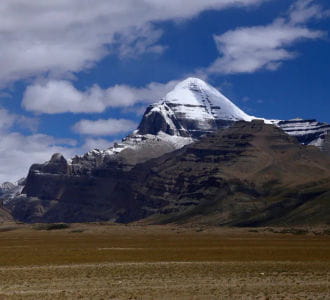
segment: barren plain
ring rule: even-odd
[[[120,225],[109,223],[47,225],[43,224],[29,225],[9,223],[0,225],[0,299],[330,299],[330,228],[293,228],[289,229],[273,228],[224,228],[193,226],[152,226],[140,224]]]

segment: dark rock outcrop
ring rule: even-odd
[[[0,201],[0,223],[6,222],[8,221],[12,221],[13,219],[9,212],[4,208],[3,204],[3,200],[1,198]]]
[[[90,175],[78,176],[63,172],[66,164],[61,158],[56,157],[48,170],[54,172],[54,165],[58,166],[59,174],[35,172],[35,167],[30,170],[25,190],[27,196],[14,203],[11,208],[15,218],[27,222],[75,222],[108,220],[120,222],[129,222],[144,219],[149,223],[193,222],[218,225],[238,225],[238,226],[299,223],[324,223],[329,221],[330,205],[330,158],[315,147],[301,145],[295,138],[288,135],[279,128],[259,121],[247,122],[236,122],[232,127],[211,134],[197,142],[175,151],[139,164],[128,170],[113,163],[106,163],[92,170]]]
[[[258,215],[262,209],[270,207],[280,215],[287,204],[298,205],[296,199],[306,199],[307,196],[297,196],[295,189],[290,190],[289,178],[296,178],[295,187],[316,178],[326,179],[329,174],[321,165],[328,166],[330,149],[328,132],[330,125],[312,120],[293,119],[288,121],[270,120],[263,120],[271,125],[265,125],[262,120],[245,123],[255,119],[241,110],[217,90],[197,78],[189,78],[179,84],[159,102],[148,107],[137,130],[109,149],[101,150],[95,149],[81,156],[76,156],[68,161],[60,154],[54,154],[50,161],[43,164],[35,164],[30,169],[23,193],[5,204],[17,219],[29,222],[86,221],[111,220],[123,222],[132,221],[154,215],[154,221],[191,220],[199,211],[204,221],[206,213],[202,213],[204,208],[219,211],[215,205],[224,205],[223,215],[217,215],[212,222],[222,224],[238,224],[239,220],[246,222],[254,214]],[[267,205],[270,198],[274,190],[274,206]],[[265,220],[271,220],[275,216],[267,210]],[[280,194],[289,189],[294,196],[287,196]],[[323,153],[316,149],[300,145],[316,145]],[[275,197],[278,191],[285,204]],[[236,213],[229,214],[230,209]],[[253,177],[254,171],[258,176]]]

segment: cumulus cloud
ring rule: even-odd
[[[100,88],[97,84],[84,91],[77,90],[69,81],[51,80],[44,83],[37,83],[28,87],[25,92],[23,98],[22,105],[26,110],[41,113],[52,114],[68,112],[77,113],[98,113],[102,112],[109,107],[128,107],[138,103],[148,103],[157,101],[162,97],[176,85],[178,81],[171,81],[165,84],[159,83],[149,83],[146,87],[138,88],[125,85],[117,85],[104,89]]]
[[[70,145],[63,145],[64,140],[58,140],[47,135],[37,134],[26,136],[15,132],[13,133],[1,134],[0,139],[0,182],[9,181],[15,181],[22,177],[26,176],[30,166],[34,163],[42,163],[50,159],[51,155],[56,152],[62,153],[67,157],[71,157],[77,150],[68,146],[72,146],[72,142],[68,141]]]
[[[72,72],[77,72],[90,67],[109,53],[110,45],[118,40],[117,35],[126,34],[126,38],[122,38],[123,43],[134,46],[139,51],[161,51],[161,47],[157,46],[153,47],[161,33],[153,28],[143,29],[149,22],[189,18],[206,9],[222,9],[232,6],[250,6],[266,0],[166,0],[100,0],[96,1],[82,0],[62,0],[52,1],[36,0],[32,1],[16,0],[1,0],[0,5],[0,67],[0,84],[4,85],[10,81],[18,80],[47,73],[53,76],[60,76]],[[131,54],[127,47],[121,49],[121,55]],[[127,31],[134,32],[137,41],[132,40],[133,34],[127,39]],[[147,38],[146,33],[151,34],[151,38]],[[142,38],[138,39],[141,32]]]
[[[22,128],[28,129],[28,130],[33,132],[37,130],[39,124],[39,120],[34,118],[30,118],[28,117],[10,113],[6,109],[0,108],[0,133],[6,131],[15,125]]]
[[[218,50],[221,55],[207,70],[210,73],[221,73],[225,74],[244,73],[251,73],[261,69],[275,70],[280,66],[283,61],[292,59],[296,57],[297,53],[287,49],[297,42],[309,39],[317,39],[324,36],[324,32],[307,28],[304,24],[313,18],[318,18],[321,7],[313,4],[315,1],[307,0],[299,0],[290,8],[289,15],[285,18],[279,18],[269,25],[239,28],[214,37]]]
[[[61,152],[70,157],[78,150],[73,148],[76,144],[74,140],[56,139],[50,136],[42,134],[23,135],[19,133],[11,131],[14,126],[30,126],[33,131],[36,125],[35,120],[25,117],[13,114],[4,109],[0,109],[0,182],[7,181],[15,181],[22,177],[26,176],[30,165],[34,163],[41,163],[49,159],[54,152]]]
[[[63,154],[66,158],[70,158],[78,153],[81,154],[95,148],[104,149],[113,145],[113,142],[100,138],[87,137],[83,145],[78,147],[76,141],[72,139],[67,139],[55,138],[49,135],[34,133],[36,134],[24,135],[17,132],[13,132],[13,128],[20,125],[29,126],[31,130],[35,130],[35,120],[25,117],[13,114],[4,109],[0,109],[0,183],[6,181],[17,181],[18,179],[26,176],[31,165],[35,163],[42,163],[49,160],[52,154],[59,152]],[[137,124],[128,120],[113,120],[101,120],[93,122],[83,120],[75,125],[79,133],[90,135],[109,135],[129,131],[136,128]]]
[[[113,119],[100,119],[95,121],[87,120],[82,120],[77,123],[73,126],[73,130],[78,133],[86,135],[101,136],[109,136],[121,133],[125,133],[131,131],[137,127],[136,123],[130,120],[124,119]]]

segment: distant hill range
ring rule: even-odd
[[[329,124],[308,120],[297,119],[288,121],[262,119],[247,115],[213,87],[196,78],[189,78],[181,83],[161,101],[148,107],[137,130],[113,147],[105,150],[94,149],[82,156],[77,156],[68,161],[60,154],[54,154],[50,161],[43,164],[36,164],[31,167],[23,191],[5,202],[5,207],[10,210],[15,219],[26,222],[60,222],[106,221],[127,222],[142,220],[153,223],[184,222],[194,222],[218,225],[253,226],[270,224],[329,223],[330,159]]]

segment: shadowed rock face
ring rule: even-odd
[[[1,208],[0,209],[0,223],[3,222],[11,221],[13,220],[10,214],[5,210]]]
[[[330,158],[315,147],[304,146],[277,127],[266,125],[261,121],[246,122],[240,121],[229,128],[215,132],[195,143],[157,158],[141,163],[130,169],[123,168],[116,162],[108,162],[92,170],[89,175],[80,176],[72,175],[61,157],[56,156],[47,168],[48,174],[38,172],[36,167],[31,169],[25,190],[27,197],[16,200],[10,207],[15,218],[26,222],[75,222],[109,220],[120,222],[130,222],[144,219],[151,223],[190,222],[220,225],[255,225],[309,223],[324,223],[329,221],[330,205]]]
[[[274,202],[272,210],[277,212],[278,218],[282,213],[282,206],[287,208],[287,203],[291,203],[291,208],[301,203],[295,199],[306,199],[298,192],[298,185],[321,178],[322,182],[329,176],[327,166],[328,158],[315,149],[303,147],[297,141],[305,145],[314,145],[329,154],[329,133],[330,125],[312,120],[293,119],[288,121],[264,120],[277,126],[266,125],[261,121],[245,122],[255,118],[246,114],[218,91],[206,83],[196,78],[189,78],[180,83],[159,102],[149,106],[137,130],[109,149],[101,150],[95,149],[81,156],[77,156],[68,161],[60,154],[54,154],[50,161],[43,164],[35,164],[30,168],[23,194],[16,196],[21,191],[22,185],[16,193],[2,194],[6,207],[11,210],[17,219],[30,222],[53,221],[86,221],[109,220],[128,222],[154,215],[153,222],[188,221],[197,221],[218,224],[261,223],[275,218],[268,205]],[[264,221],[259,217],[254,222],[251,216],[260,214],[263,209]],[[201,141],[177,151],[176,150],[199,139]],[[291,196],[282,195],[292,185]],[[283,203],[274,196],[281,194]],[[319,183],[312,183],[318,187]],[[291,183],[294,178],[297,182]]]
[[[298,143],[296,139],[287,135],[280,129],[270,125],[266,125],[258,121],[250,123],[238,122],[227,130],[221,130],[200,141],[175,152],[138,166],[133,171],[135,179],[132,184],[134,192],[134,198],[140,200],[145,211],[150,215],[149,222],[194,222],[219,225],[241,225],[239,226],[278,224],[284,225],[292,223],[322,223],[329,222],[330,204],[330,160],[328,156],[313,147],[307,147]],[[130,213],[120,216],[124,222],[130,220]],[[163,206],[155,209],[153,204],[166,202]]]
[[[0,200],[0,223],[10,221],[14,220],[13,219],[9,212],[5,209],[4,210],[3,204],[1,198]]]

